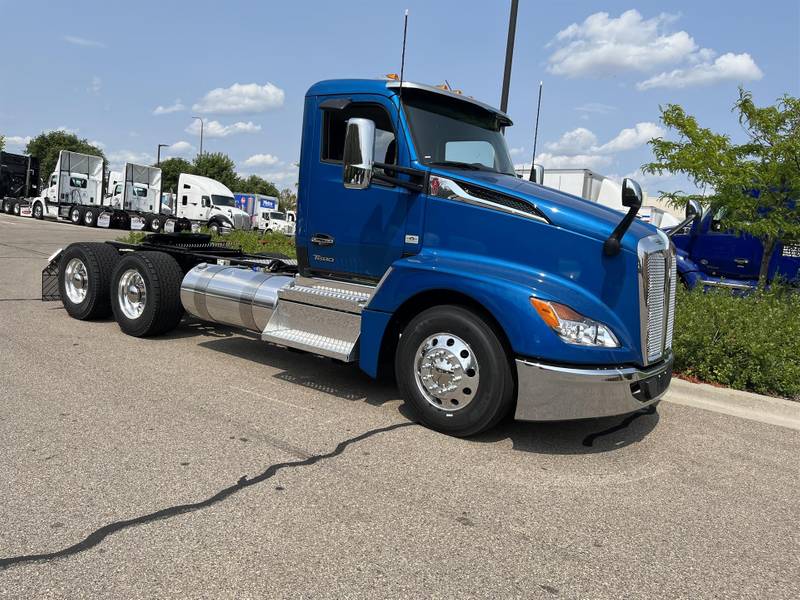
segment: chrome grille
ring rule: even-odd
[[[644,364],[650,364],[662,358],[667,350],[671,348],[674,326],[674,311],[676,280],[676,268],[674,251],[668,246],[669,242],[660,236],[651,236],[641,241],[639,248],[640,274],[640,295],[641,305],[640,309],[643,353]]]

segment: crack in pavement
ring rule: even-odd
[[[249,480],[245,474],[234,484],[201,501],[173,506],[133,518],[114,522],[103,526],[91,533],[84,539],[70,546],[57,551],[37,554],[21,555],[0,559],[0,571],[24,563],[45,562],[74,555],[97,546],[108,536],[125,529],[199,510],[209,507],[224,500],[243,489],[262,482],[273,477],[279,470],[312,465],[323,460],[339,456],[349,446],[379,434],[414,425],[414,422],[402,422],[368,431],[340,442],[331,452],[314,455],[302,460],[278,463],[271,465],[258,475]]]
[[[583,441],[583,445],[589,447],[593,446],[594,440],[599,437],[607,435],[626,428],[635,420],[642,416],[655,414],[656,410],[655,406],[651,405],[645,409],[642,409],[630,415],[618,424],[605,430],[588,435]]]

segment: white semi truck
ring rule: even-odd
[[[254,226],[261,231],[268,233],[281,233],[288,236],[293,236],[295,233],[295,223],[287,218],[287,214],[283,212],[275,210],[259,210],[254,217]]]
[[[223,184],[211,178],[195,175],[182,173],[179,177],[177,195],[174,216],[180,219],[186,219],[194,225],[206,226],[212,233],[219,233],[226,230],[235,229],[251,230],[252,226],[250,214],[237,207],[233,192]]]
[[[163,227],[165,219],[161,205],[161,168],[127,163],[122,172],[113,171],[109,174],[106,201],[107,206],[97,220],[97,225],[103,227],[119,226],[124,229],[158,232]]]
[[[50,175],[40,196],[33,200],[31,208],[32,216],[38,220],[47,217],[69,219],[72,223],[94,226],[103,208],[103,182],[104,161],[101,157],[63,150],[61,150],[54,172]]]

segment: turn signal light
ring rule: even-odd
[[[584,316],[563,304],[531,297],[530,302],[544,322],[554,330],[564,342],[573,344],[606,347],[620,347],[617,339],[607,326]]]

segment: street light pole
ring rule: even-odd
[[[511,6],[509,22],[504,73],[501,100],[501,111],[507,112],[508,100],[515,36],[518,8],[518,0],[511,0]]]
[[[191,118],[196,119],[201,121],[200,143],[199,156],[202,157],[203,151],[203,140],[204,122],[202,118],[197,116],[194,116]]]
[[[157,166],[160,166],[160,156],[161,148],[164,147],[169,147],[169,144],[158,144],[157,153]]]

